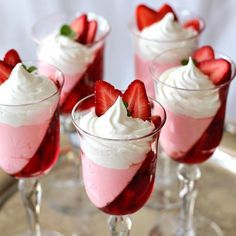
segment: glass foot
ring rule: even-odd
[[[163,151],[159,155],[156,175],[155,188],[148,202],[147,207],[152,208],[150,209],[165,210],[171,210],[176,209],[180,207],[179,188],[179,182],[177,178],[177,175],[176,170],[177,166],[176,162],[172,161]]]
[[[55,169],[53,169],[47,177],[47,182],[44,187],[44,193],[45,199],[49,206],[58,211],[65,214],[74,215],[86,213],[91,213],[96,210],[89,201],[85,192],[83,184],[82,178],[79,171],[80,169],[79,157],[77,156],[76,161],[73,156],[71,157],[68,155],[75,155],[71,152],[69,152],[66,157],[59,157],[65,159],[60,161]],[[59,197],[63,195],[63,197]]]
[[[152,194],[146,206],[149,208],[159,210],[171,210],[176,209],[180,207],[180,200],[178,195],[179,185],[178,181],[174,182],[169,186],[165,186],[157,187]]]
[[[42,230],[39,235],[33,235],[36,236],[64,236],[64,235],[60,233],[55,231],[43,230]],[[11,236],[32,236],[32,233],[29,231],[21,233],[20,232],[12,234],[13,235],[8,235]]]
[[[159,220],[158,221],[157,225],[154,226],[151,230],[149,234],[149,236],[207,236],[223,236],[223,233],[219,226],[214,222],[210,220],[203,216],[196,216],[194,220],[194,231],[188,232],[183,232],[183,230],[179,228],[179,222],[178,220],[179,214],[176,214],[172,215],[166,215]]]

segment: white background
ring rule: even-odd
[[[135,7],[140,3],[145,3],[155,8],[157,8],[166,1],[158,0],[153,1],[149,0],[140,1],[136,0],[0,0],[0,58],[9,48],[14,48],[18,50],[23,59],[32,59],[36,58],[35,51],[35,44],[31,41],[30,31],[31,27],[39,18],[52,13],[65,10],[70,11],[76,10],[81,11],[91,11],[102,15],[107,18],[112,28],[112,32],[109,36],[107,43],[106,68],[106,79],[121,89],[124,89],[133,78],[133,63],[131,39],[127,26],[128,20],[133,16]],[[202,35],[201,44],[210,44],[219,51],[227,55],[236,61],[236,0],[173,0],[167,2],[176,7],[186,8],[202,16],[206,22],[206,27],[205,31]],[[236,79],[231,86],[227,115],[227,120],[233,120],[236,124]]]

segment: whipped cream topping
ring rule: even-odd
[[[157,55],[167,50],[182,47],[186,47],[186,49],[192,47],[196,47],[198,44],[198,37],[193,37],[198,35],[198,32],[191,28],[183,28],[180,23],[174,20],[174,16],[172,13],[168,13],[158,22],[154,23],[150,26],[146,27],[140,32],[139,45],[141,55],[147,59],[151,60]]]
[[[77,73],[79,74],[83,74],[89,64],[94,60],[95,56],[95,51],[96,51],[95,47],[88,47],[73,40],[65,36],[56,34],[52,34],[46,38],[41,42],[38,54],[39,59],[44,62],[54,65],[64,73],[69,74],[73,74]]]
[[[56,108],[59,97],[59,93],[52,97],[58,90],[55,84],[49,79],[47,77],[41,76],[33,72],[29,73],[20,62],[14,68],[11,73],[9,78],[5,82],[0,85],[0,123],[2,123],[14,126],[29,125],[41,123],[50,120]],[[25,105],[23,106],[15,106],[17,105]]]
[[[172,111],[183,115],[190,116],[194,118],[201,118],[210,117],[215,115],[220,106],[220,100],[218,90],[213,88],[216,87],[209,78],[204,74],[195,66],[191,56],[187,65],[175,67],[167,70],[162,74],[155,84],[156,88],[156,93],[158,98],[162,104]]]
[[[85,131],[94,135],[104,138],[117,139],[117,141],[101,140],[83,135],[81,139],[81,148],[85,155],[97,164],[108,168],[121,169],[128,169],[131,165],[141,163],[145,158],[150,149],[150,137],[144,138],[140,140],[126,141],[119,141],[118,139],[123,139],[138,138],[150,133],[154,130],[154,126],[151,122],[142,120],[137,118],[128,117],[126,108],[120,96],[115,102],[101,117],[97,117],[94,110],[91,111],[77,121],[79,126]]]

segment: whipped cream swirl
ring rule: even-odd
[[[186,47],[186,50],[190,50],[187,48],[197,47],[198,43],[198,32],[191,28],[183,28],[181,24],[174,20],[174,15],[171,13],[167,13],[161,21],[154,23],[148,27],[145,27],[140,33],[140,37],[138,42],[141,55],[145,58],[151,60],[157,55],[167,50],[182,47]]]
[[[0,85],[0,123],[11,125],[17,127],[22,125],[26,125],[39,124],[46,121],[49,121],[53,114],[56,108],[59,98],[59,94],[56,94],[57,90],[56,84],[46,77],[39,75],[33,72],[29,73],[20,62],[14,68],[9,78],[5,82]],[[18,105],[24,105],[22,106],[16,106]]]
[[[38,54],[39,59],[42,61],[53,65],[59,69],[66,74],[83,74],[89,64],[92,63],[95,57],[95,51],[96,51],[95,47],[87,47],[63,35],[53,34],[46,38],[41,42]]]
[[[137,118],[128,117],[126,108],[120,96],[115,102],[101,117],[97,117],[94,110],[90,112],[77,121],[79,126],[85,131],[94,135],[104,138],[117,139],[117,141],[101,140],[85,135],[82,136],[81,141],[81,149],[86,157],[90,159],[99,165],[109,168],[120,169],[128,169],[131,165],[141,163],[145,159],[146,155],[151,149],[150,145],[151,137],[144,138],[140,140],[126,141],[119,141],[119,139],[123,139],[138,138],[150,133],[154,130],[154,126],[151,122],[142,120]]]
[[[215,87],[211,80],[204,74],[195,66],[193,61],[190,56],[187,66],[182,66],[176,67],[166,70],[155,83],[157,97],[164,106],[168,109],[176,113],[177,113],[195,118],[202,118],[214,116],[219,108],[220,104],[219,92]]]

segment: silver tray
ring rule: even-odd
[[[225,145],[221,145],[221,148],[216,151],[214,155],[210,160],[201,166],[202,173],[202,177],[199,183],[199,194],[196,207],[196,212],[213,220],[222,228],[225,236],[236,236],[236,226],[236,157],[231,156],[234,151]],[[107,216],[97,210],[88,201],[87,203],[93,210],[88,213],[80,212],[70,215],[61,213],[52,208],[44,198],[42,202],[41,221],[42,228],[57,230],[67,236],[87,236],[91,235],[96,236],[104,236],[108,235],[108,229],[106,224]],[[27,229],[27,224],[25,214],[20,197],[17,191],[16,182],[10,185],[9,191],[4,191],[5,201],[0,202],[2,204],[0,214],[0,236],[15,236],[17,230]],[[132,216],[133,226],[131,236],[147,236],[155,224],[164,216],[169,213],[163,211],[153,210],[147,207],[142,207],[144,208]],[[48,185],[48,179],[56,173],[54,169],[49,175],[42,178],[43,188],[47,189]],[[88,228],[90,229],[90,234],[82,232]],[[63,197],[63,185],[61,193],[58,197]],[[86,195],[81,187],[80,194]],[[233,142],[231,146],[236,144]]]

